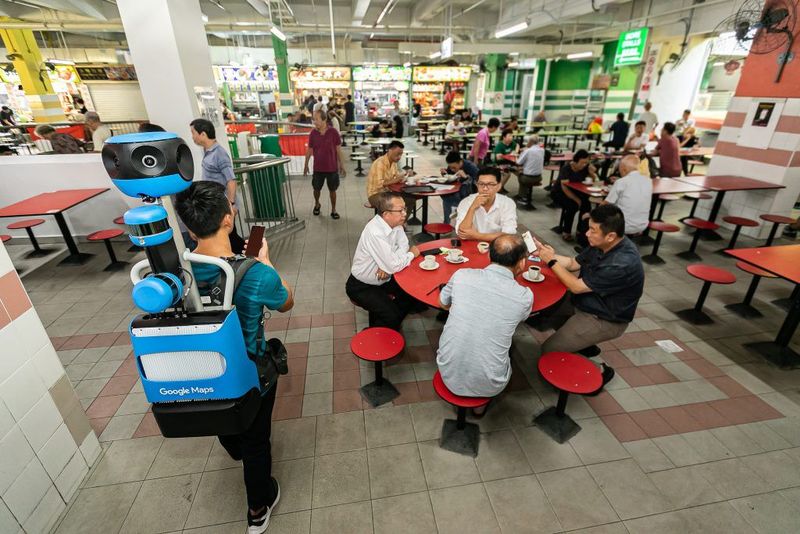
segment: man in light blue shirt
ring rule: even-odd
[[[539,139],[537,135],[533,135],[528,140],[527,149],[523,151],[517,160],[517,165],[521,167],[521,172],[518,177],[519,185],[519,191],[517,199],[521,209],[529,211],[536,209],[532,202],[532,190],[533,186],[541,185],[542,180],[541,176],[543,171],[545,156],[545,151],[539,144]]]
[[[511,369],[509,352],[513,335],[519,323],[528,318],[532,310],[533,294],[528,288],[517,283],[515,278],[526,269],[527,248],[519,235],[502,235],[491,242],[489,253],[492,263],[484,269],[459,269],[441,291],[440,304],[450,312],[439,342],[436,361],[444,383],[454,394],[472,397],[494,397],[504,390],[511,376]]]

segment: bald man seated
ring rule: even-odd
[[[528,252],[522,238],[517,235],[502,235],[491,242],[489,251],[491,264],[483,269],[461,269],[455,272],[440,294],[440,306],[450,312],[439,342],[436,361],[443,380],[449,390],[458,395],[474,397],[494,397],[504,390],[511,377],[511,369],[509,351],[514,333],[518,325],[530,315],[534,297],[530,289],[517,283],[515,277],[525,270],[525,262]]]

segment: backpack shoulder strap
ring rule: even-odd
[[[235,260],[231,263],[234,270],[235,279],[234,282],[234,296],[239,286],[249,269],[255,265],[259,261],[254,258],[248,258],[241,260]]]

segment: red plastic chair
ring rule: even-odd
[[[550,352],[542,355],[538,363],[538,370],[543,379],[559,391],[559,395],[557,405],[547,409],[534,418],[533,422],[558,443],[564,443],[580,431],[581,427],[566,414],[565,410],[569,394],[587,395],[595,392],[601,388],[603,384],[602,374],[599,368],[584,357],[576,354],[565,352]]]
[[[382,363],[395,357],[404,349],[404,340],[401,334],[391,329],[383,327],[370,327],[356,334],[351,340],[351,352],[360,359],[374,363],[375,369],[375,381],[360,387],[361,394],[372,406],[376,407],[391,401],[399,395],[398,390],[384,377]]]
[[[725,307],[734,313],[744,318],[756,318],[764,316],[761,312],[751,304],[755,293],[762,278],[777,278],[777,276],[769,272],[742,261],[736,263],[737,268],[753,276],[743,301],[739,303],[728,304]]]
[[[702,309],[710,288],[712,284],[721,284],[725,285],[735,283],[736,277],[727,270],[703,264],[693,264],[686,267],[687,272],[692,276],[703,281],[704,283],[694,308],[677,311],[676,315],[696,325],[710,324],[714,322]]]
[[[652,265],[665,263],[665,261],[657,255],[658,249],[659,249],[663,233],[671,233],[681,231],[678,226],[660,221],[651,221],[648,225],[648,230],[653,230],[657,232],[652,252],[648,255],[641,257],[642,261]]]
[[[451,392],[444,383],[438,370],[434,375],[433,382],[434,390],[441,399],[457,408],[457,420],[446,419],[443,423],[439,444],[444,449],[474,457],[478,454],[480,434],[478,425],[466,422],[467,409],[479,408],[485,406],[490,402],[491,398],[477,397],[466,397],[457,395]]]
[[[696,261],[701,259],[699,255],[694,252],[701,236],[704,231],[713,231],[719,229],[719,225],[715,223],[706,220],[695,218],[689,218],[682,221],[685,225],[696,229],[691,245],[688,251],[684,251],[676,255],[688,260],[692,260]]]
[[[108,229],[97,231],[87,236],[87,240],[91,242],[102,241],[104,242],[110,258],[110,264],[103,270],[108,271],[115,271],[124,268],[127,264],[127,262],[118,261],[111,244],[111,239],[118,237],[124,234],[124,230],[118,229]]]

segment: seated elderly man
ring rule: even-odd
[[[524,271],[527,249],[521,237],[514,235],[502,235],[491,242],[489,253],[492,264],[483,269],[461,269],[454,273],[440,295],[440,305],[450,312],[439,342],[437,364],[443,380],[450,391],[458,395],[476,397],[495,397],[506,387],[511,375],[509,350],[516,327],[530,315],[534,297],[530,289],[517,283],[515,277]]]
[[[575,258],[557,255],[551,246],[537,243],[541,260],[547,264],[571,293],[571,299],[565,299],[550,317],[550,323],[557,329],[542,345],[542,353],[554,351],[581,352],[587,355],[597,351],[595,344],[622,336],[634,316],[638,302],[643,292],[644,272],[638,250],[631,240],[624,235],[625,219],[621,209],[611,203],[596,207],[590,214],[588,235],[589,246]]]
[[[459,203],[457,210],[457,221],[455,227],[459,238],[486,241],[491,241],[504,234],[517,234],[517,216],[515,202],[506,196],[498,194],[501,184],[501,174],[499,169],[492,167],[487,167],[479,170],[478,179],[476,183],[478,192],[468,196]]]
[[[403,229],[407,214],[404,201],[401,195],[389,192],[382,192],[375,195],[370,199],[378,213],[367,224],[362,232],[354,256],[350,275],[346,283],[346,293],[353,302],[369,312],[369,326],[382,326],[398,330],[403,320],[416,302],[402,290],[393,279],[392,275],[406,268],[414,258],[420,255],[418,248],[410,245]]]

